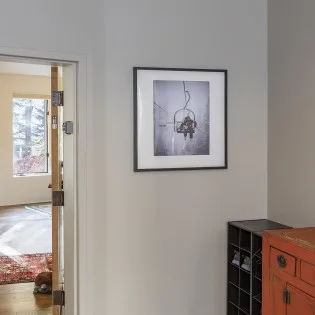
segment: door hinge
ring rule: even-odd
[[[64,92],[62,91],[52,91],[52,105],[55,106],[63,106],[64,104]]]
[[[57,290],[53,291],[53,305],[62,306],[66,305],[65,304],[65,291],[63,290]]]
[[[283,300],[284,304],[290,304],[290,292],[285,288],[283,291]]]
[[[53,191],[52,194],[52,202],[53,206],[57,206],[59,207],[64,206],[64,191]]]
[[[71,121],[65,121],[62,126],[62,128],[65,133],[66,134],[71,135],[69,134],[73,134],[73,122]]]

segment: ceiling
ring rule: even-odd
[[[27,75],[50,76],[51,66],[34,64],[29,63],[20,63],[14,62],[0,61],[0,73],[5,74],[14,74]],[[62,67],[59,67],[59,72],[61,76],[62,74]]]

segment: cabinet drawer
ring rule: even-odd
[[[314,286],[315,286],[315,266],[307,262],[303,261],[301,261],[301,280],[302,280]]]
[[[296,270],[296,258],[286,253],[274,248],[271,248],[270,253],[270,267],[280,269],[292,276],[295,276]]]

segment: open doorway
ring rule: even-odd
[[[32,59],[31,63],[0,61],[0,108],[3,124],[1,124],[0,141],[2,156],[0,166],[1,189],[0,202],[0,314],[6,315],[15,314],[59,314],[60,306],[53,306],[52,291],[63,290],[64,280],[63,241],[63,202],[52,204],[52,191],[63,192],[63,173],[64,163],[63,158],[64,146],[62,125],[63,119],[63,100],[57,91],[63,91],[63,66],[53,66],[35,63]],[[71,113],[72,100],[67,113]],[[68,144],[73,144],[73,139],[68,139]],[[74,195],[74,187],[70,187]],[[73,151],[68,157],[74,156]],[[74,161],[67,160],[67,164]]]

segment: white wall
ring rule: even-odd
[[[89,118],[93,118],[93,124],[88,126],[88,192],[90,200],[87,218],[93,232],[86,236],[90,253],[87,268],[94,273],[94,285],[86,290],[94,310],[84,310],[83,314],[138,315],[184,315],[225,314],[226,300],[226,220],[267,217],[267,156],[267,8],[265,0],[222,0],[174,1],[123,0],[61,1],[20,1],[18,12],[16,3],[6,0],[0,13],[0,31],[1,45],[42,50],[84,54],[89,56],[89,68],[88,81],[94,101],[89,104]],[[229,75],[229,170],[219,171],[149,173],[133,174],[132,168],[133,163],[132,67],[137,65],[183,67],[228,68]],[[194,183],[189,189],[185,182]],[[89,283],[79,283],[86,288]]]
[[[0,183],[0,206],[15,205],[40,202],[46,202],[51,200],[51,190],[47,188],[50,181],[50,176],[13,177],[13,153],[12,130],[12,98],[14,93],[18,93],[24,95],[50,95],[50,77],[18,75],[0,74],[0,111],[1,115],[0,134]]]
[[[315,21],[314,17],[315,7],[315,2],[311,0],[278,0],[269,2],[269,100],[268,185],[268,217],[295,226],[315,226],[315,196],[314,192],[315,182],[315,144],[314,140],[315,128],[315,113],[314,98],[315,76],[315,63],[314,59],[315,53]]]
[[[99,291],[95,292],[96,308],[105,314],[164,315],[222,315],[226,313],[226,221],[236,219],[266,218],[267,213],[267,1],[230,0],[184,1],[166,0],[155,1],[141,0],[105,0],[105,89],[104,93],[106,118],[104,139],[106,156],[104,164],[106,176],[103,180],[105,193],[104,203],[97,215],[96,244],[99,254],[97,261]],[[148,173],[133,174],[132,170],[133,138],[132,66],[192,67],[197,68],[227,68],[229,72],[229,169],[225,171],[208,171]]]
[[[63,54],[78,54],[87,57],[88,67],[87,81],[88,85],[89,103],[88,120],[94,122],[88,126],[87,171],[88,200],[89,212],[81,216],[92,231],[96,231],[102,222],[96,217],[97,224],[93,226],[93,215],[99,216],[99,213],[103,211],[104,187],[103,188],[104,170],[104,118],[103,111],[105,104],[103,97],[104,83],[104,6],[102,0],[68,0],[44,1],[32,0],[27,1],[20,0],[14,1],[2,0],[0,14],[0,35],[1,41],[0,46],[21,49],[28,49],[36,51],[45,51],[52,55],[56,52]],[[80,296],[85,296],[80,301],[82,315],[93,314],[94,299],[97,288],[90,286],[94,281],[93,273],[98,271],[93,263],[94,259],[105,259],[104,248],[97,248],[97,258],[92,254],[96,236],[91,234],[85,235],[81,229],[77,236],[83,243],[80,248],[81,253],[88,250],[86,265],[79,264],[82,273],[86,273],[86,266],[89,266],[88,270],[90,282],[80,283]],[[94,311],[96,315],[103,313],[102,309]],[[81,179],[85,178],[85,174],[81,174]],[[89,242],[87,247],[84,246],[85,242]],[[102,283],[97,285],[102,289]]]

